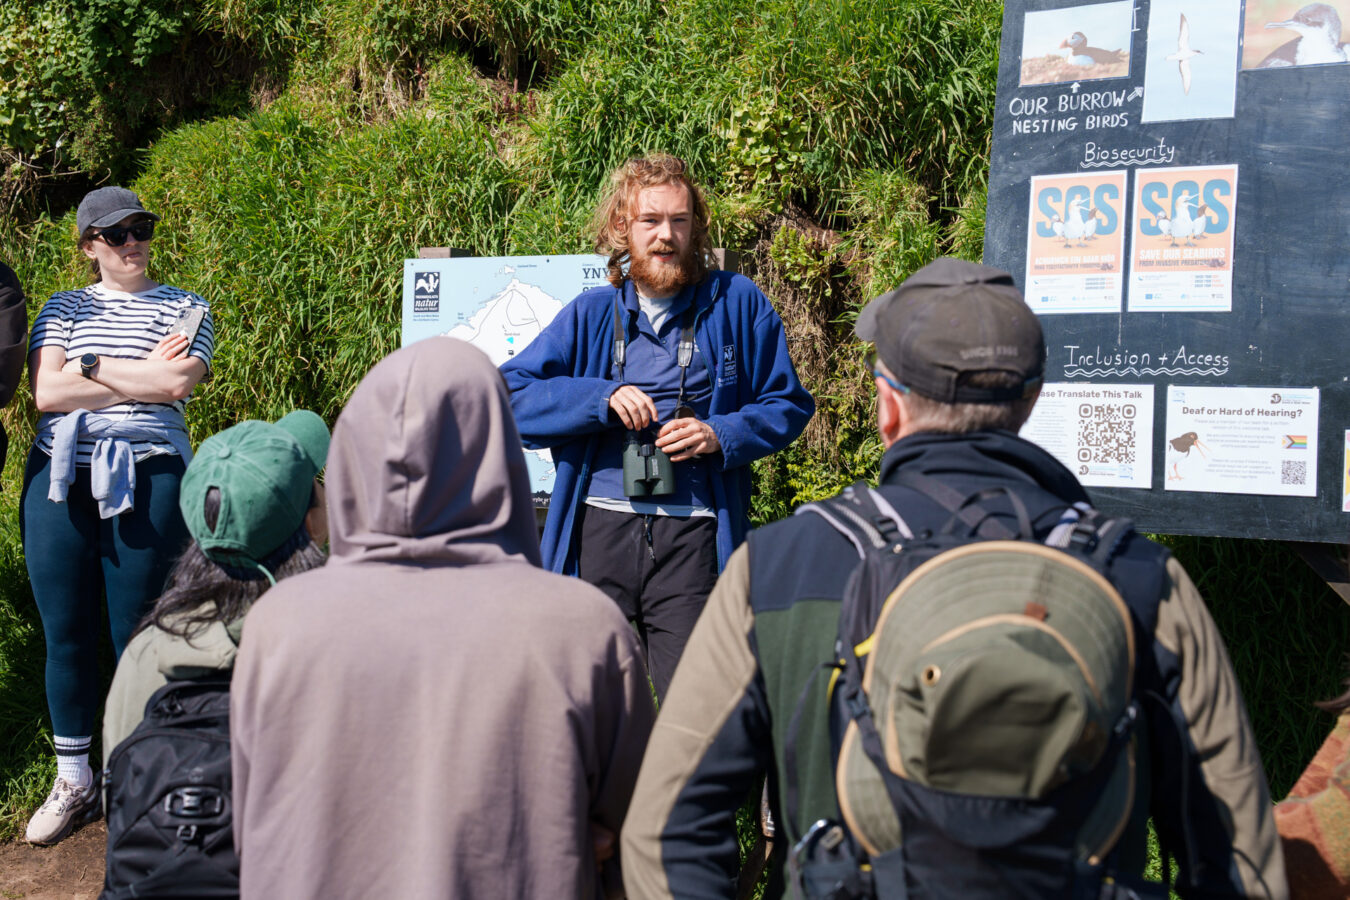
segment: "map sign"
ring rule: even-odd
[[[413,259],[405,260],[403,293],[402,346],[437,334],[455,337],[476,345],[498,366],[523,350],[570,300],[583,291],[607,283],[606,259],[593,255]],[[546,504],[554,484],[554,467],[549,450],[525,450],[535,505]]]

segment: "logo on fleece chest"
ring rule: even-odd
[[[718,366],[717,383],[718,388],[734,385],[737,381],[736,348],[734,344],[727,344],[722,347],[720,365]]]

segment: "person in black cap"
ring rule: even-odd
[[[766,897],[785,893],[783,862],[815,822],[843,820],[834,764],[827,677],[811,678],[822,661],[834,660],[841,597],[859,557],[851,543],[820,516],[806,514],[761,528],[733,555],[697,624],[658,717],[621,839],[625,883],[630,897],[732,897],[737,878],[736,812],[766,774],[770,806],[781,846]],[[876,346],[867,363],[877,389],[876,424],[886,448],[877,495],[917,534],[940,531],[954,516],[949,501],[978,496],[991,521],[1019,533],[1017,507],[1024,508],[1039,542],[1087,510],[1088,497],[1069,471],[1041,448],[1016,436],[1038,398],[1047,355],[1041,328],[1007,272],[953,259],[940,259],[868,305],[857,320],[856,335]],[[1146,818],[1152,814],[1161,838],[1180,860],[1178,888],[1183,896],[1287,897],[1283,862],[1273,825],[1267,786],[1236,680],[1217,631],[1185,570],[1161,548],[1129,531],[1112,562],[1111,581],[1133,609],[1152,609],[1153,622],[1136,622],[1138,671],[1161,700],[1146,712],[1151,755],[1140,765],[1133,811],[1114,844],[1120,873],[1141,874],[1146,857]],[[1153,728],[1159,717],[1184,724],[1164,731],[1193,747],[1188,754],[1166,744]],[[784,815],[789,771],[795,785],[796,818]],[[875,885],[880,896],[903,896],[904,885]],[[792,761],[786,757],[789,728],[796,734]],[[925,885],[925,896],[945,896],[938,885]],[[853,820],[849,828],[866,833],[869,822]],[[984,536],[997,526],[981,521]]]
[[[24,292],[17,276],[4,262],[0,262],[0,408],[7,406],[15,394],[23,370],[27,337],[27,318]],[[0,423],[0,469],[7,455],[8,436]]]
[[[47,652],[45,680],[57,759],[57,776],[50,796],[30,821],[25,837],[32,843],[51,844],[64,837],[78,818],[98,813],[97,790],[88,761],[95,715],[102,696],[96,654],[105,597],[115,652],[119,657],[132,631],[163,586],[170,567],[188,539],[177,503],[179,481],[192,454],[183,409],[194,387],[208,372],[214,348],[210,311],[200,295],[152,281],[146,273],[158,215],[146,210],[135,193],[122,187],[104,187],[88,193],[77,208],[78,247],[91,264],[94,282],[86,287],[54,293],[33,323],[29,349],[30,384],[40,417],[25,472],[21,511],[25,561],[43,625]]]

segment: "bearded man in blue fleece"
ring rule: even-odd
[[[638,630],[658,697],[663,696],[689,635],[720,570],[747,533],[752,461],[786,447],[804,429],[815,404],[794,373],[781,320],[764,294],[748,278],[713,268],[707,204],[681,159],[660,155],[630,160],[615,172],[594,220],[596,250],[609,255],[609,284],[577,296],[523,352],[502,366],[523,440],[530,448],[551,450],[556,467],[555,486],[542,539],[543,566],[555,572],[580,576],[611,596]]]

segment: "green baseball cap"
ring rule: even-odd
[[[308,410],[297,410],[272,423],[249,419],[205,439],[187,468],[181,482],[179,504],[189,531],[207,557],[220,564],[262,567],[259,562],[282,545],[299,528],[309,507],[313,480],[326,464],[330,433],[322,418]],[[220,505],[214,529],[207,525],[204,507],[209,490],[219,489]]]

